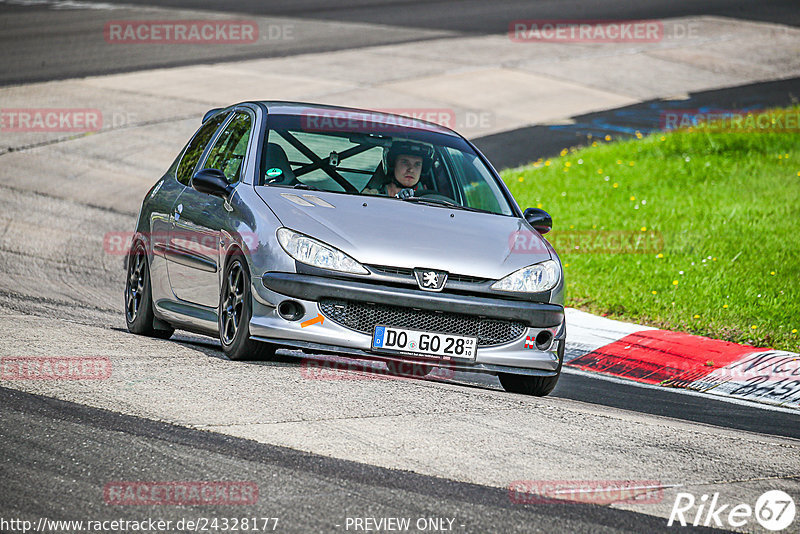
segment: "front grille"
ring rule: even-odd
[[[485,283],[491,279],[455,274],[450,274],[447,281],[454,281],[472,284],[478,284]]]
[[[373,270],[385,274],[394,274],[408,276],[413,276],[413,270],[411,269],[395,267],[383,266],[370,266]]]
[[[526,332],[526,326],[520,322],[476,317],[467,315],[420,310],[402,307],[331,299],[322,299],[319,304],[320,309],[324,315],[340,325],[365,334],[372,335],[376,325],[384,325],[396,327],[474,337],[478,337],[478,346],[482,347],[506,343],[519,338]]]
[[[413,277],[414,273],[413,269],[394,267],[370,265],[369,267],[376,272],[384,274],[397,275]],[[489,281],[490,279],[450,273],[448,276],[448,281],[460,282],[472,284],[480,284]]]

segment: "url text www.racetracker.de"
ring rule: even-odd
[[[253,517],[211,517],[183,518],[176,520],[167,520],[150,518],[139,520],[120,519],[108,520],[58,520],[41,517],[36,520],[0,518],[0,531],[11,533],[47,532],[56,533],[67,532],[93,534],[112,532],[147,532],[151,533],[192,531],[197,532],[269,532],[277,530],[280,520],[276,517]],[[448,532],[466,528],[465,524],[459,524],[455,517],[346,517],[344,522],[333,525],[338,530],[357,532]]]
[[[183,518],[176,520],[166,520],[149,518],[140,520],[117,519],[111,520],[58,520],[41,517],[36,521],[14,518],[10,519],[0,518],[0,531],[11,533],[45,532],[54,534],[65,532],[96,534],[111,532],[147,532],[151,533],[192,531],[199,532],[271,532],[277,529],[279,522],[278,517],[253,517],[211,517]]]

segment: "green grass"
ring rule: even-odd
[[[564,263],[568,306],[615,318],[737,342],[794,351],[800,350],[800,133],[756,132],[723,133],[702,127],[617,142],[601,142],[589,147],[562,151],[561,157],[501,173],[521,207],[541,207],[553,215],[552,240]],[[580,253],[563,246],[570,231],[637,231],[643,236],[663,235],[663,247],[638,253],[631,250],[613,253]],[[800,107],[781,112],[800,114]]]

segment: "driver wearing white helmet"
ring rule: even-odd
[[[390,177],[390,181],[381,185],[376,189],[369,188],[364,190],[363,194],[384,195],[402,198],[413,196],[415,192],[425,189],[420,182],[421,175],[429,170],[432,160],[431,155],[432,149],[424,144],[405,141],[394,142],[385,153],[383,163],[383,171],[386,177]]]

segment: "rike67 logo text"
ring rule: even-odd
[[[781,490],[770,490],[761,495],[756,501],[753,507],[746,503],[725,503],[717,492],[709,496],[705,494],[698,499],[691,493],[682,492],[678,493],[668,520],[667,525],[672,527],[675,522],[682,526],[744,527],[754,519],[764,528],[770,531],[780,531],[790,526],[794,520],[796,511],[795,504],[791,496]]]

